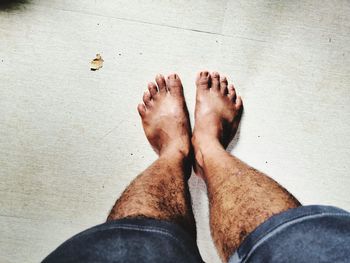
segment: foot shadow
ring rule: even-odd
[[[30,0],[0,0],[0,11],[11,11],[24,9],[26,4],[28,4],[32,1]]]
[[[235,148],[238,143],[240,136],[241,126],[241,122],[240,125],[239,125],[236,133],[234,138],[233,139],[229,144],[226,149],[227,152],[231,154],[232,154],[233,149]],[[242,120],[241,121],[242,123]]]

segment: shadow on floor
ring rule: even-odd
[[[0,0],[0,11],[7,11],[20,10],[24,8],[26,7],[24,6],[32,1],[30,0]]]
[[[240,132],[241,128],[240,130],[241,125],[240,124],[237,130],[236,134],[233,139],[229,144],[226,149],[226,151],[230,153],[231,155],[234,148],[235,148],[238,143],[238,141],[240,136]]]

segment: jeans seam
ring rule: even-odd
[[[116,225],[108,224],[108,228],[98,229],[100,228],[92,229],[91,228],[91,232],[89,231],[85,233],[81,233],[81,235],[84,235],[112,229],[124,229],[131,230],[148,232],[152,232],[166,235],[171,237],[176,240],[176,241],[181,243],[178,239],[169,232],[167,230],[161,229],[157,227],[148,226],[144,226],[140,227],[141,226],[136,226],[128,224],[122,225]]]
[[[166,236],[168,236],[172,238],[176,241],[180,243],[181,244],[180,240],[177,239],[177,238],[167,231],[162,229],[146,226],[141,227],[137,226],[128,225],[125,225],[121,226],[116,226],[112,228],[117,229],[122,229],[139,231],[144,232],[148,232],[162,234]]]
[[[243,263],[247,261],[254,251],[255,250],[263,243],[270,238],[272,237],[268,235],[275,231],[279,230],[285,226],[287,227],[293,224],[300,222],[299,220],[304,219],[309,219],[316,218],[324,216],[341,216],[350,217],[349,213],[328,213],[322,212],[317,214],[313,213],[307,213],[297,217],[292,218],[279,224],[273,228],[268,230],[267,232],[259,236],[258,240],[252,244],[251,249],[239,260]]]

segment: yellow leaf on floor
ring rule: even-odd
[[[103,64],[104,60],[102,58],[100,54],[96,54],[96,58],[91,61],[90,64],[90,68],[93,72],[94,71],[98,70],[103,67]]]

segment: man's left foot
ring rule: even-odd
[[[148,84],[148,89],[143,96],[143,103],[138,104],[138,111],[141,117],[144,130],[148,140],[159,156],[165,153],[175,154],[179,153],[185,157],[189,155],[191,147],[191,129],[188,111],[185,100],[181,80],[177,74],[171,74],[166,79],[161,75],[156,75],[156,84],[152,82]]]

